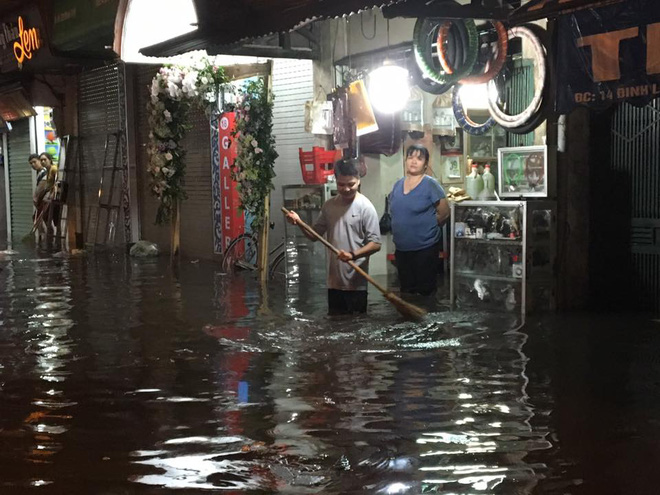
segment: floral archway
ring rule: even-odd
[[[148,170],[150,177],[150,192],[160,201],[155,222],[161,224],[172,221],[172,255],[177,255],[179,246],[180,203],[187,198],[185,187],[185,150],[181,143],[190,127],[188,117],[192,105],[202,105],[208,117],[218,110],[218,102],[223,92],[233,91],[222,67],[207,59],[202,59],[189,66],[166,66],[160,69],[152,81],[148,106],[150,131],[148,151],[149,157]],[[237,183],[242,208],[251,213],[253,232],[263,228],[267,214],[267,201],[269,193],[273,189],[274,163],[277,156],[272,129],[272,97],[263,79],[250,80],[243,88],[237,90],[236,106],[236,128],[233,135],[237,142],[237,157],[232,167],[232,176]]]

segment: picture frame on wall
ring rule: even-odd
[[[463,154],[463,130],[459,128],[455,128],[455,136],[440,136],[440,147],[442,155],[454,155]]]
[[[472,159],[491,159],[495,157],[495,151],[493,148],[493,140],[491,134],[478,135],[480,136],[470,135],[468,154]]]
[[[441,181],[443,184],[462,183],[464,179],[463,175],[464,165],[463,155],[459,154],[453,155],[441,155],[441,164],[442,176]]]
[[[538,146],[531,146],[500,148],[498,152],[498,192],[501,197],[547,197],[548,193],[547,182],[547,146],[542,145]]]
[[[433,106],[433,130],[434,134],[448,136],[453,136],[455,133],[457,124],[454,115],[452,107]]]

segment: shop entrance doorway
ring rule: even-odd
[[[598,307],[651,311],[660,315],[660,98],[643,107],[621,104],[604,115],[594,113],[592,119],[592,156],[597,159],[591,161],[591,251],[590,255],[592,295]]]

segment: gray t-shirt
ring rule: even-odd
[[[377,213],[373,205],[364,195],[358,193],[350,204],[345,203],[340,196],[336,196],[327,201],[323,206],[319,217],[312,227],[321,235],[325,235],[327,240],[339,249],[350,252],[359,249],[370,242],[381,243],[379,224]],[[367,290],[367,281],[347,263],[340,261],[334,253],[328,253],[328,268],[327,285],[328,289],[351,290]],[[355,263],[368,273],[369,257],[355,259]]]

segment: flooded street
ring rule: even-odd
[[[326,295],[322,285],[272,283],[265,303],[252,274],[233,276],[221,273],[217,265],[184,261],[173,271],[167,258],[141,262],[110,253],[64,258],[20,254],[0,254],[0,493],[186,493],[214,491],[261,493],[619,494],[658,494],[653,470],[660,462],[660,324],[628,316],[592,315],[551,316],[522,323],[515,317],[448,311],[440,302],[424,323],[405,322],[377,292],[370,292],[370,315],[355,318],[326,316]]]

